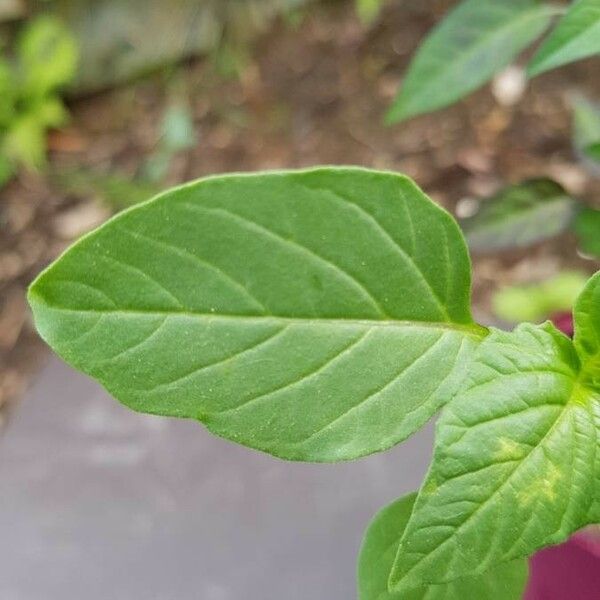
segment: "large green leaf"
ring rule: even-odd
[[[480,598],[487,600],[517,600],[522,597],[528,574],[528,567],[525,558],[502,564],[480,576],[460,579],[447,584],[431,585],[410,591],[405,594],[389,593],[388,588],[388,579],[401,538],[412,511],[417,494],[410,494],[394,502],[381,510],[374,518],[367,529],[360,553],[358,564],[358,578],[359,600],[468,600]]]
[[[574,222],[573,227],[578,239],[579,246],[586,254],[600,258],[600,210],[585,207],[579,212]]]
[[[214,432],[235,441],[289,459],[324,461],[349,459],[390,447],[415,431],[452,395],[469,352],[485,330],[473,323],[470,313],[470,265],[465,243],[455,222],[404,176],[350,168],[323,168],[308,171],[214,177],[186,185],[123,213],[77,243],[33,283],[29,296],[41,335],[65,360],[97,379],[122,402],[139,411],[198,419]]]
[[[532,59],[528,68],[531,77],[554,68],[600,53],[600,0],[576,0],[558,25],[540,47]]]
[[[390,582],[395,590],[411,589],[425,582],[440,583],[481,573],[498,563],[529,555],[541,547],[562,541],[590,520],[597,468],[600,391],[583,378],[589,361],[586,357],[582,366],[572,342],[550,324],[541,326],[523,325],[511,333],[493,331],[478,347],[463,387],[444,412],[439,422],[433,462],[400,545]],[[594,312],[594,329],[598,324],[598,304],[587,310]],[[582,327],[582,314],[577,314],[578,326]],[[597,335],[591,324],[587,335]]]
[[[471,250],[487,252],[517,247],[524,247],[554,236],[566,230],[570,224],[575,211],[576,203],[559,184],[549,179],[542,178],[530,180],[505,188],[484,203],[478,213],[471,217],[462,221],[462,226]]]
[[[444,107],[460,99],[481,86],[506,66],[547,28],[556,9],[533,0],[466,0],[459,4],[433,31],[419,49],[402,84],[400,91],[387,117],[388,122],[395,122]]]

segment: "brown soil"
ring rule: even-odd
[[[452,210],[463,200],[487,195],[503,184],[534,176],[550,175],[587,202],[600,202],[600,182],[589,177],[578,164],[571,147],[569,97],[575,90],[600,99],[600,82],[595,61],[582,62],[545,75],[533,81],[523,98],[512,107],[499,104],[488,87],[450,109],[387,129],[381,122],[415,46],[450,2],[434,1],[425,9],[388,8],[379,24],[370,30],[358,24],[349,3],[313,8],[301,24],[292,29],[280,22],[255,45],[252,60],[239,79],[226,80],[219,76],[209,60],[188,63],[170,74],[160,74],[131,86],[71,102],[73,121],[68,128],[50,137],[52,171],[81,165],[103,172],[117,171],[132,177],[156,144],[160,119],[174,89],[185,94],[191,104],[199,138],[197,147],[174,158],[165,186],[211,173],[328,164],[355,164],[404,172],[414,178],[433,198]],[[0,213],[0,406],[19,395],[41,354],[42,344],[34,333],[24,299],[24,290],[35,274],[76,236],[107,218],[108,209],[92,197],[67,193],[41,175],[24,175],[1,192]],[[501,284],[543,278],[567,266],[593,271],[599,264],[577,257],[574,241],[567,235],[526,250],[475,258],[475,308],[481,319],[489,320],[489,293]]]

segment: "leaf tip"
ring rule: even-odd
[[[535,55],[530,62],[526,65],[526,74],[529,79],[531,79],[539,75],[548,70],[544,65],[544,62],[538,59],[537,55]]]
[[[385,114],[383,120],[384,125],[389,127],[399,123],[406,119],[401,108],[394,104]]]
[[[405,121],[422,112],[418,108],[411,107],[403,88],[401,88],[396,97],[384,117],[384,125],[389,126]]]

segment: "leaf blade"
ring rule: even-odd
[[[600,162],[600,141],[596,141],[585,148],[584,151],[587,156],[596,162]]]
[[[575,305],[574,314],[575,330],[574,343],[583,364],[593,371],[599,371],[595,387],[600,388],[600,272],[597,272],[586,284]]]
[[[528,67],[528,73],[532,77],[566,64],[600,53],[600,0],[576,0],[570,7],[567,13],[534,55]]]
[[[32,285],[29,296],[40,332],[69,363],[101,381],[113,395],[135,410],[198,419],[217,434],[288,459],[325,461],[347,459],[381,450],[405,438],[428,419],[452,393],[469,354],[484,331],[469,316],[470,268],[465,244],[455,223],[404,177],[356,169],[317,169],[308,171],[208,178],[126,211],[78,243]],[[434,377],[428,376],[418,359],[427,351],[430,359],[448,359]],[[445,254],[427,240],[426,234],[444,239]],[[398,418],[393,422],[384,416],[387,409]]]
[[[572,121],[572,135],[574,148],[585,155],[588,155],[588,149],[600,140],[600,106],[581,95],[576,95],[572,101],[573,116]]]
[[[510,63],[518,53],[537,38],[548,26],[555,9],[529,0],[511,0],[499,3],[492,0],[466,0],[461,3],[436,27],[418,50],[386,119],[388,124],[395,123],[417,115],[440,109],[453,103],[481,86]]]
[[[575,304],[574,311],[574,344],[582,362],[581,382],[595,394],[594,414],[596,421],[596,429],[600,432],[600,272],[597,272],[588,282]],[[596,459],[595,470],[595,489],[594,500],[590,509],[588,517],[591,523],[600,523],[600,461]]]
[[[368,526],[361,548],[358,565],[359,600],[366,600],[432,600],[462,600],[466,598],[482,597],[491,600],[511,600],[521,597],[527,580],[528,568],[526,560],[517,560],[501,565],[479,577],[465,578],[448,584],[427,586],[402,595],[388,592],[388,577],[404,530],[409,520],[417,495],[413,493],[397,500],[379,511]]]
[[[576,203],[559,184],[549,179],[542,178],[530,180],[505,188],[491,198],[485,201],[477,214],[461,221],[471,250],[480,251],[494,251],[517,247],[524,247],[559,234],[568,228],[575,212]]]
[[[523,325],[510,334],[494,331],[478,348],[465,386],[445,411],[439,425],[434,461],[400,546],[391,580],[396,589],[410,589],[421,580],[436,583],[479,574],[493,565],[530,554],[540,547],[562,541],[575,530],[587,524],[593,493],[595,463],[598,444],[597,425],[598,396],[578,382],[579,360],[570,341],[548,324],[541,327]]]

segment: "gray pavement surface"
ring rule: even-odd
[[[351,463],[328,465],[287,463],[213,437],[198,423],[132,413],[112,399],[99,386],[55,359],[51,360],[39,376],[0,440],[0,600],[351,600],[355,598],[355,561],[364,528],[378,508],[419,486],[431,454],[432,426],[390,451]]]

